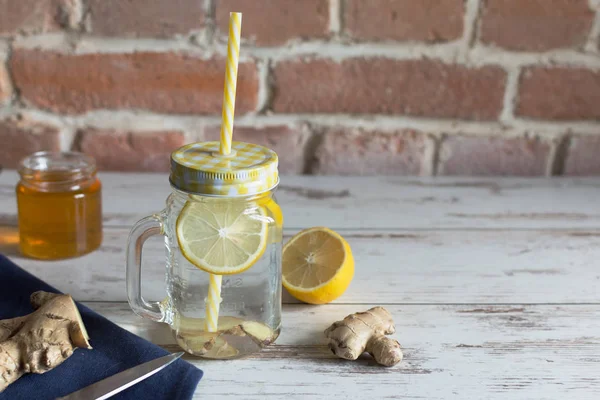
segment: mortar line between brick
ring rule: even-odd
[[[319,165],[317,155],[317,151],[324,141],[324,134],[323,127],[315,127],[309,124],[306,124],[305,128],[308,132],[308,137],[302,150],[303,152],[303,169],[302,173],[305,175],[313,175],[318,172]]]
[[[335,35],[332,36],[337,36],[341,34],[343,28],[342,17],[343,19],[342,12],[343,8],[342,3],[341,5],[342,0],[329,0],[329,32]]]
[[[215,21],[216,5],[216,0],[204,0],[204,8],[205,14],[207,21],[213,22]]]
[[[570,139],[569,140],[570,133],[566,133],[566,134],[552,141],[548,157],[546,169],[545,174],[547,176],[559,176],[564,174],[564,167],[565,163]]]
[[[435,176],[436,170],[438,146],[436,137],[431,136],[426,139],[425,149],[422,161],[422,167],[420,172],[420,176]]]
[[[558,140],[553,140],[550,144],[548,155],[544,169],[544,176],[548,177],[553,175],[552,174],[554,167],[553,167],[555,163],[557,155]]]
[[[185,131],[183,132],[184,142],[186,144],[196,142],[204,141],[204,133],[202,132],[200,133],[196,131],[196,132]]]
[[[60,130],[60,147],[62,151],[70,151],[73,147],[76,138],[77,128],[70,126],[63,126]]]
[[[7,41],[1,40],[0,38],[0,62],[5,62],[8,56],[8,55],[10,48],[10,43]]]
[[[198,39],[199,44],[208,47],[212,46],[215,40],[216,30],[216,23],[215,19],[216,7],[216,0],[204,0],[205,22],[205,28],[202,32]]]
[[[61,151],[67,151],[71,149],[74,142],[78,127],[70,118],[46,112],[42,112],[35,110],[24,109],[17,106],[13,106],[9,113],[3,116],[1,119],[13,117],[20,115],[24,117],[24,119],[45,125],[51,126],[55,128],[59,131],[59,147]]]
[[[508,123],[506,124],[513,123],[514,119],[515,108],[517,103],[519,79],[521,72],[520,68],[516,67],[506,68],[507,74],[502,112],[499,118],[501,122]]]
[[[600,51],[599,47],[600,33],[600,1],[590,0],[590,7],[595,10],[595,16],[585,45],[584,50],[588,52],[596,53]]]
[[[465,46],[459,41],[433,45],[408,43],[359,43],[348,45],[331,41],[311,41],[299,43],[293,46],[271,48],[244,46],[243,61],[254,58],[269,59],[274,62],[302,57],[328,58],[338,62],[347,58],[381,57],[399,60],[420,60],[424,58],[437,59],[450,64],[455,63],[459,57],[466,65],[476,67],[488,65],[498,65],[506,67],[514,67],[530,65],[560,65],[584,67],[600,70],[600,58],[595,54],[584,53],[572,50],[557,50],[541,53],[513,52],[476,44],[464,57],[460,57]],[[215,53],[222,56],[226,55],[226,46],[210,46],[204,48],[191,44],[186,38],[176,39],[130,39],[84,36],[75,41],[74,54],[103,53],[132,53],[136,51],[161,52],[182,51],[203,59],[211,58]],[[15,47],[70,52],[73,46],[73,37],[65,34],[46,34],[42,35],[16,38]]]
[[[444,140],[445,133],[434,136],[432,140],[433,140],[434,144],[434,150],[432,162],[433,167],[432,172],[432,176],[438,176],[440,167],[441,159],[441,152],[442,144]]]
[[[468,54],[468,50],[473,47],[476,42],[478,34],[479,14],[481,5],[480,0],[465,0],[464,26],[462,42],[464,47],[465,56]]]
[[[392,132],[399,129],[413,129],[435,135],[443,133],[452,134],[465,134],[481,136],[495,136],[512,137],[521,136],[526,132],[531,132],[544,139],[553,139],[570,130],[583,135],[597,135],[599,123],[588,121],[535,121],[516,118],[511,121],[509,125],[494,121],[484,122],[398,116],[386,116],[378,115],[362,116],[343,114],[330,115],[316,114],[274,114],[266,115],[248,114],[236,116],[236,126],[259,128],[282,125],[291,126],[295,124],[308,123],[314,126],[359,128]],[[150,112],[121,110],[117,111],[98,110],[81,115],[61,116],[42,110],[14,107],[10,114],[22,113],[36,119],[79,128],[90,126],[109,129],[129,129],[141,131],[155,131],[159,129],[169,129],[194,132],[205,126],[220,126],[221,119],[218,115],[210,116],[200,116],[155,114]]]
[[[14,113],[12,109],[9,105],[5,106],[0,106],[0,121],[8,119],[12,116],[14,115]]]
[[[258,62],[257,63],[258,82],[257,105],[256,112],[260,113],[265,111],[269,108],[270,104],[270,93],[271,95],[269,73],[270,68],[268,59],[265,59]]]
[[[19,97],[19,92],[16,88],[14,84],[14,80],[12,75],[12,71],[10,65],[10,59],[12,56],[12,45],[10,41],[3,42],[3,48],[0,48],[0,68],[3,68],[6,74],[6,78],[5,82],[7,85],[7,90],[10,97],[5,103],[3,107],[7,110],[10,110]]]
[[[73,13],[69,15],[74,20],[69,19],[69,28],[80,32],[84,31],[84,22],[85,14],[84,10],[85,10],[84,0],[74,0],[73,7],[72,6]]]
[[[82,5],[80,25],[79,28],[80,32],[85,33],[89,32],[93,29],[91,17],[91,11],[89,6],[88,8],[88,1],[90,0],[81,0],[81,5]]]
[[[0,57],[8,51],[10,44],[10,40],[8,39],[4,39],[0,38]]]

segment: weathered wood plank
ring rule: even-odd
[[[325,225],[337,230],[377,230],[392,231],[400,229],[468,228],[600,228],[600,208],[596,200],[600,197],[600,178],[571,179],[465,178],[334,177],[303,176],[284,176],[277,195],[284,212],[286,228],[291,232],[307,227]],[[161,209],[170,190],[167,174],[130,174],[102,173],[105,224],[111,226],[130,226],[139,219]],[[14,224],[16,211],[14,190],[18,175],[13,171],[3,171],[0,175],[0,221]]]
[[[597,267],[600,250],[600,179],[394,178],[284,177],[277,196],[284,209],[287,234],[313,225],[327,225],[347,235],[356,257],[356,279],[338,303],[325,306],[285,305],[284,330],[277,344],[248,359],[218,363],[187,357],[207,373],[198,389],[197,398],[387,398],[458,399],[555,398],[599,399],[600,392],[600,309],[598,305],[531,305],[547,303],[600,303],[600,273]],[[19,257],[14,249],[17,243],[14,192],[15,172],[0,173],[0,250],[26,269],[79,300],[125,300],[124,251],[128,227],[140,217],[160,210],[169,191],[166,174],[103,174],[106,238],[100,251],[78,259],[49,262],[34,261]],[[360,303],[388,304],[398,323],[397,337],[405,347],[405,361],[395,368],[381,369],[367,359],[352,363],[334,358],[326,348],[322,331],[326,326],[352,312],[371,307]],[[139,335],[175,351],[174,341],[167,327],[134,317],[125,303],[88,303],[92,308]],[[145,253],[144,291],[148,298],[163,297],[164,254],[159,240],[152,240]],[[440,305],[444,303],[468,303],[472,305]]]
[[[338,303],[370,303],[375,298],[382,304],[436,303],[600,303],[600,271],[597,261],[600,257],[600,232],[541,231],[421,231],[416,233],[378,237],[359,236],[348,238],[356,260],[355,278],[347,292],[339,299]],[[16,229],[5,227],[2,236],[7,242],[12,237],[13,245],[0,246],[0,252],[8,252],[16,263],[40,278],[83,301],[125,301],[125,248],[128,230],[123,228],[106,228],[104,242],[100,250],[81,258],[51,262],[26,259],[15,254]],[[160,299],[164,294],[164,246],[159,238],[153,238],[146,244],[144,256],[143,291],[148,298]]]
[[[404,346],[405,360],[397,366],[388,369],[377,366],[368,358],[353,362],[337,359],[327,349],[322,331],[331,323],[353,312],[368,309],[370,305],[333,305],[321,306],[289,305],[284,307],[284,327],[277,344],[247,359],[221,362],[209,361],[187,356],[188,360],[204,370],[205,376],[198,388],[197,399],[238,398],[248,399],[277,398],[304,399],[358,398],[479,399],[596,399],[600,397],[600,307],[587,305],[555,306],[526,305],[500,306],[473,305],[469,306],[388,306],[396,319],[397,332],[394,336]],[[147,321],[135,316],[124,303],[87,303],[90,307],[130,331],[174,351],[177,349],[167,326]]]

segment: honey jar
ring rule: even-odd
[[[20,180],[16,188],[18,209],[19,241],[21,253],[28,257],[51,260],[80,256],[98,248],[102,241],[101,184],[96,175],[95,161],[90,157],[78,152],[37,152],[23,160],[19,168]]]

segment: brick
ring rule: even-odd
[[[339,113],[362,114],[387,114],[470,119],[475,120],[495,120],[501,112],[506,76],[504,71],[496,67],[471,68],[429,60],[395,60],[383,58],[351,58],[338,63],[328,59],[294,60],[280,62],[275,65],[273,73],[274,85],[272,109],[279,113]]]
[[[10,82],[10,78],[8,73],[4,65],[0,62],[0,106],[1,106],[9,102],[12,95],[12,90]]]
[[[14,49],[10,62],[15,86],[25,101],[40,108],[68,114],[83,113],[97,108],[120,109],[144,109],[165,113],[194,114],[220,114],[222,105],[225,60],[219,57],[205,60],[181,53],[160,53],[144,52],[128,54],[94,54],[72,55],[40,50]],[[256,109],[257,103],[258,79],[255,63],[244,62],[239,64],[236,104],[236,115]]]
[[[48,125],[25,119],[21,117],[17,117],[11,119],[0,121],[0,148],[0,165],[5,168],[16,168],[24,157],[38,151],[56,151],[60,150],[60,133],[58,128]]]
[[[76,0],[0,0],[0,35],[27,34],[32,34],[56,31],[62,28],[73,27],[76,23],[77,13],[75,9]]]
[[[440,152],[440,156],[438,172],[440,175],[499,176],[537,176],[545,174],[547,161],[550,150],[550,145],[537,139],[521,138],[487,137],[467,136],[451,136],[442,141]]]
[[[205,17],[203,9],[203,1],[196,0],[88,0],[87,4],[89,15],[90,29],[94,34],[108,36],[145,37],[170,37],[177,34],[186,34],[203,26]]]
[[[348,0],[345,4],[343,18],[345,31],[351,38],[376,41],[385,40],[438,42],[450,41],[461,38],[463,31],[464,0],[377,0]]]
[[[593,22],[594,12],[589,8],[589,0],[488,0],[484,4],[482,14],[480,36],[483,43],[496,45],[505,49],[521,51],[542,51],[559,48],[576,48],[584,44]]]
[[[570,140],[570,144],[564,165],[564,174],[572,176],[582,176],[591,175],[600,176],[600,136],[590,136],[574,135]]]
[[[171,152],[185,144],[185,138],[183,133],[178,131],[161,131],[139,132],[112,130],[105,130],[89,128],[78,132],[76,148],[81,151],[94,157],[100,170],[123,171],[166,172],[170,170],[170,156]]]
[[[540,119],[559,120],[596,120],[600,118],[600,73],[580,68],[554,68],[534,67],[523,71],[520,81],[519,95],[516,115]]]
[[[235,127],[233,135],[235,141],[239,141],[258,144],[269,148],[275,151],[279,157],[279,172],[282,174],[299,174],[304,172],[304,151],[309,135],[309,133],[306,127],[291,127],[282,125],[280,126],[272,126],[260,128],[246,127]],[[220,127],[208,127],[205,131],[205,140],[219,140],[220,134]]]
[[[411,130],[401,130],[392,132],[369,131],[361,129],[333,128],[325,132],[321,142],[316,151],[316,164],[313,172],[320,174],[349,175],[370,175],[374,174],[393,175],[422,175],[427,173],[432,152],[433,141],[424,133]]]
[[[226,39],[228,32],[229,12],[243,12],[242,38],[250,40],[260,46],[271,46],[283,44],[292,39],[326,38],[329,34],[329,6],[327,0],[279,0],[275,3],[270,0],[216,0],[216,11],[215,20],[221,37]]]

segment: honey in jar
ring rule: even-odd
[[[102,239],[101,184],[97,177],[95,163],[92,158],[78,152],[38,152],[24,159],[19,168],[20,180],[16,189],[18,208],[19,239],[20,249],[23,255],[40,259],[59,259],[79,256],[91,252],[100,246]]]

